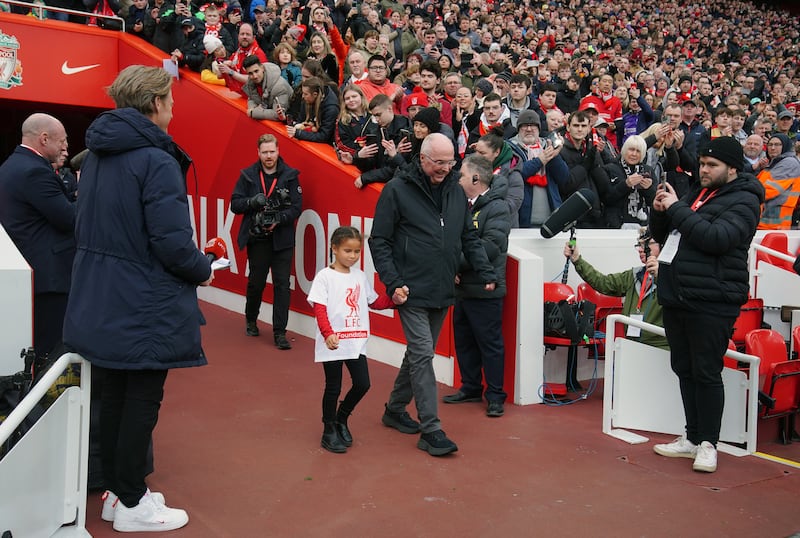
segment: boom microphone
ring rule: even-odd
[[[567,198],[550,216],[542,225],[540,229],[541,235],[545,238],[551,238],[560,232],[565,231],[574,226],[575,222],[589,212],[597,200],[595,193],[589,189],[581,189]]]
[[[206,245],[204,251],[210,262],[214,262],[216,259],[225,258],[227,254],[227,248],[225,243],[220,237],[216,237],[209,240]]]

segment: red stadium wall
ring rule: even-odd
[[[312,315],[305,297],[315,273],[328,262],[328,238],[336,225],[352,225],[369,234],[375,205],[380,191],[375,185],[358,192],[353,185],[356,168],[340,164],[332,148],[322,144],[301,143],[287,137],[283,126],[273,122],[257,122],[245,116],[246,102],[225,88],[201,83],[197,74],[182,70],[173,88],[175,107],[169,133],[194,160],[194,168],[189,171],[187,184],[192,200],[192,216],[199,246],[215,235],[222,237],[228,246],[232,264],[231,271],[218,274],[214,286],[242,295],[246,286],[246,255],[234,246],[241,218],[229,212],[229,199],[240,170],[257,161],[256,140],[262,133],[273,133],[278,139],[282,157],[292,166],[299,169],[305,208],[298,224],[293,278],[292,311]],[[0,90],[0,98],[41,103],[43,111],[52,103],[93,108],[112,108],[113,104],[104,91],[123,67],[134,64],[161,66],[164,53],[133,36],[56,21],[41,21],[18,15],[0,14],[0,32],[15,39],[20,46],[6,55],[15,54],[21,70],[21,84]],[[372,313],[373,333],[397,341],[404,340],[399,321],[392,311],[391,317]],[[451,327],[447,322],[437,347],[438,354],[451,357]],[[368,275],[374,272],[367,244],[361,260]],[[69,69],[94,66],[74,74],[64,74],[64,64]],[[267,285],[264,298],[271,298],[271,285]],[[377,291],[385,289],[375,277]]]

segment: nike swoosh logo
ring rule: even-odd
[[[100,66],[100,64],[96,64],[77,67],[69,67],[67,61],[64,61],[61,67],[62,73],[66,75],[72,75],[95,68]]]

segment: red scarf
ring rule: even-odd
[[[487,134],[488,134],[491,129],[499,125],[500,125],[500,123],[496,123],[491,125],[484,124],[484,122],[480,120],[479,125],[479,133],[481,137],[482,137]]]
[[[544,165],[537,173],[527,178],[526,181],[530,186],[547,187],[547,179],[544,173]],[[527,146],[528,151],[531,158],[538,158],[541,154],[541,146],[538,140],[535,144]]]
[[[215,37],[219,37],[220,31],[222,27],[222,25],[221,24],[211,25],[207,23],[205,25],[205,35],[210,35]]]

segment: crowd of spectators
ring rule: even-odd
[[[355,187],[386,181],[419,150],[423,137],[438,132],[453,139],[458,161],[476,150],[493,162],[495,174],[508,184],[508,199],[520,226],[537,226],[571,193],[586,187],[597,193],[597,205],[578,225],[613,228],[645,224],[657,182],[664,176],[682,195],[697,177],[698,150],[714,137],[733,136],[743,144],[749,173],[792,178],[800,175],[797,151],[800,26],[793,15],[740,0],[682,1],[668,5],[598,0],[529,1],[367,0],[357,4],[346,0],[199,0],[82,0],[84,8],[101,12],[109,7],[126,20],[125,30],[155,44],[181,66],[201,72],[203,81],[224,85],[246,97],[251,118],[285,121],[289,137],[334,145],[342,162],[359,167]],[[788,227],[785,208],[777,220]]]

